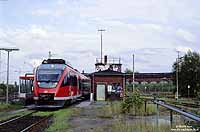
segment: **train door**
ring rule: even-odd
[[[80,83],[80,79],[78,75],[76,75],[77,81],[77,86],[76,95],[79,96],[80,94],[80,88],[79,83],[80,85],[79,81]]]
[[[76,98],[77,94],[78,80],[77,76],[74,72],[70,72],[70,84],[71,82],[70,86],[71,96],[72,98]]]
[[[97,89],[96,87],[97,95],[97,101],[104,100],[105,100],[105,95],[106,85],[104,84],[97,84]]]

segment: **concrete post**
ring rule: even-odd
[[[174,111],[170,110],[170,123],[172,127],[173,121],[173,112]]]
[[[159,121],[158,123],[159,117],[159,105],[157,103],[157,111],[156,120],[156,124],[158,128],[158,125]]]
[[[147,112],[146,108],[147,104],[147,101],[145,99],[145,114]]]
[[[90,92],[90,102],[93,102],[94,100],[94,75],[93,73],[92,80],[92,86]]]

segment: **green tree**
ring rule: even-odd
[[[124,72],[127,73],[132,74],[133,72],[133,71],[127,68],[126,68]]]
[[[2,83],[1,85],[0,83],[0,94],[1,96],[6,94],[6,85]]]
[[[179,92],[181,95],[182,96],[188,96],[188,84],[190,87],[189,91],[190,95],[189,95],[190,97],[194,97],[197,96],[197,93],[200,92],[200,54],[196,52],[193,52],[189,51],[189,52],[179,59],[179,68],[178,72],[179,86]],[[174,84],[176,84],[176,72],[178,68],[177,67],[177,63],[176,61],[173,65],[173,68]]]
[[[131,69],[127,68],[126,68],[124,72],[125,73],[132,74],[133,72]],[[139,71],[135,71],[134,73],[139,73]]]
[[[11,95],[17,92],[18,92],[18,86],[16,85],[9,84],[9,89],[8,87],[9,93],[9,95]],[[2,96],[6,96],[6,91],[7,87],[6,84],[2,83],[1,85],[0,83],[0,95]]]

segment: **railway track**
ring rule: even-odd
[[[45,116],[35,116],[32,114],[37,112],[38,111],[33,111],[35,112],[32,112],[26,115],[14,118],[1,123],[0,124],[0,131],[3,132],[38,132],[45,128],[45,126],[48,126],[48,122],[52,116],[53,115]]]
[[[180,104],[187,107],[200,108],[200,105],[198,104],[194,104],[190,103],[192,104],[188,103],[182,103]]]

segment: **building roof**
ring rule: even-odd
[[[104,76],[108,75],[112,75],[116,76],[114,75],[120,76],[124,75],[124,73],[116,71],[115,71],[108,69],[107,70],[95,72],[90,74],[94,75],[92,74],[97,75],[104,75]]]
[[[173,74],[169,72],[167,73],[135,73],[135,78],[172,78]],[[132,76],[132,72],[131,74],[129,73],[124,74],[127,76]]]
[[[84,73],[84,75],[89,76],[95,75],[102,76],[121,76],[125,75],[127,77],[132,77],[132,73],[124,73],[116,71],[115,71],[108,69],[107,70],[101,71],[90,73]],[[167,73],[135,73],[135,78],[139,79],[144,78],[162,78],[171,79],[173,75],[171,75],[173,74],[169,72]]]

